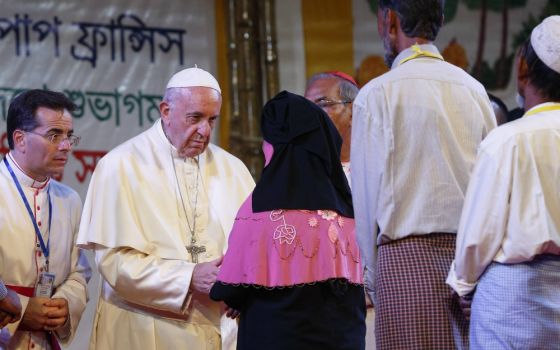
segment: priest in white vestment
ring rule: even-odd
[[[102,278],[102,286],[89,349],[231,349],[235,347],[236,322],[225,318],[225,304],[210,301],[208,294],[217,274],[237,210],[254,187],[254,182],[248,170],[240,160],[218,147],[209,143],[210,135],[220,111],[222,99],[218,83],[209,73],[197,68],[188,68],[174,75],[168,83],[164,98],[160,105],[161,118],[148,130],[119,146],[102,158],[93,174],[84,207],[78,240],[79,245],[94,251],[97,265]]]
[[[67,344],[72,340],[87,302],[87,285],[91,272],[84,254],[75,244],[82,209],[80,197],[74,190],[52,179],[50,175],[62,173],[72,147],[80,140],[73,133],[71,112],[76,107],[63,93],[41,90],[29,90],[18,95],[10,104],[7,121],[9,152],[0,162],[0,262],[0,276],[9,290],[17,292],[21,306],[21,319],[2,328],[0,332],[0,349],[26,349],[41,350],[60,349],[59,343]]]

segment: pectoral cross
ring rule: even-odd
[[[206,247],[203,245],[197,246],[195,243],[197,242],[192,242],[192,244],[188,246],[186,246],[187,251],[190,253],[192,262],[194,263],[198,263],[198,256],[201,252],[202,253],[206,252]]]

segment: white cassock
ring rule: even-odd
[[[39,183],[23,173],[9,153],[7,159],[23,190],[45,242],[50,239],[49,272],[55,274],[53,298],[63,298],[68,301],[69,311],[69,321],[55,333],[60,343],[67,344],[73,337],[87,302],[87,282],[91,274],[87,260],[80,249],[74,245],[79,226],[81,210],[81,201],[78,194],[68,187],[53,180]],[[0,160],[0,247],[0,276],[6,285],[27,289],[34,288],[41,274],[46,268],[45,256],[37,245],[39,241],[29,214],[14,182],[4,162]],[[0,349],[31,349],[35,350],[51,348],[46,336],[46,332],[38,332],[22,331],[21,320],[3,328],[0,334]],[[19,295],[23,314],[30,300],[29,296]],[[47,190],[50,194],[52,206],[52,218],[50,231],[48,227],[49,209]]]
[[[84,207],[78,240],[78,245],[94,250],[98,267],[103,281],[90,345],[90,349],[220,349],[235,348],[236,327],[234,322],[223,317],[223,304],[211,301],[208,296],[189,291],[194,265],[186,246],[191,244],[191,228],[195,227],[196,245],[204,245],[206,251],[198,256],[199,262],[210,261],[220,257],[226,251],[227,239],[238,209],[254,187],[254,182],[248,170],[241,161],[212,143],[197,159],[180,159],[175,149],[164,135],[160,119],[153,127],[109,152],[99,163],[92,177]]]

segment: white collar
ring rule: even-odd
[[[50,176],[44,181],[40,182],[35,180],[27,175],[19,165],[14,158],[11,151],[9,152],[6,157],[16,177],[20,183],[25,186],[33,188],[38,190],[42,190],[46,188],[50,180]]]

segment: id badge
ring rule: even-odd
[[[40,277],[35,289],[35,297],[42,297],[49,298],[53,295],[52,294],[55,278],[55,274],[51,273],[43,272],[45,273],[41,273]]]

